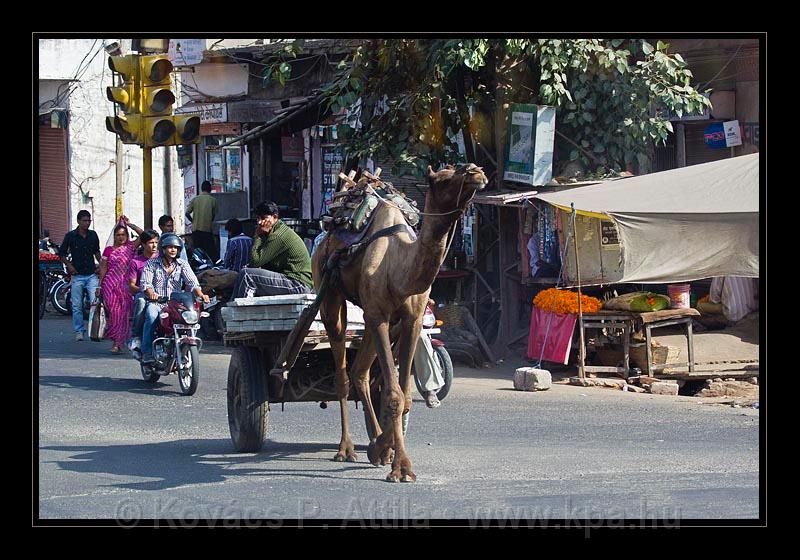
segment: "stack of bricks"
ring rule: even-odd
[[[235,299],[220,310],[224,320],[226,332],[290,331],[295,325],[303,310],[313,302],[316,296],[312,294],[293,294],[289,295],[267,296]],[[360,308],[348,302],[348,325],[347,330],[364,331],[363,312]],[[308,332],[313,333],[325,333],[325,328],[318,313]]]

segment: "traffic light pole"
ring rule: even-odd
[[[117,135],[116,140],[116,188],[115,211],[115,216],[117,220],[123,213],[123,175],[124,171],[123,164],[123,144],[120,138]]]
[[[152,229],[152,148],[148,147],[143,147],[143,175],[144,209],[144,221],[145,229]]]

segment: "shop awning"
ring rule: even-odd
[[[567,211],[573,203],[577,212],[596,216],[609,216],[618,227],[623,263],[623,277],[620,283],[653,283],[687,281],[718,276],[759,277],[759,154],[748,155],[580,188],[561,193],[540,193],[535,197]]]
[[[252,141],[284,125],[291,123],[298,123],[299,129],[307,128],[316,124],[325,118],[327,111],[322,104],[326,97],[321,94],[316,96],[310,97],[304,102],[297,105],[288,107],[269,121],[212,149],[219,149],[225,146],[233,144],[239,144]]]

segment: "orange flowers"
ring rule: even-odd
[[[578,293],[567,290],[561,290],[554,288],[541,291],[537,294],[533,301],[534,305],[546,311],[550,311],[560,314],[578,314]],[[599,311],[602,306],[601,301],[590,296],[582,295],[581,300],[581,305],[583,313],[593,313]]]

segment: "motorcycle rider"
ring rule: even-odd
[[[156,327],[161,311],[165,304],[157,304],[158,297],[169,297],[172,292],[181,290],[183,284],[197,296],[202,298],[205,303],[209,302],[208,296],[203,294],[198,281],[188,262],[178,257],[184,243],[175,233],[167,233],[162,235],[158,244],[160,256],[156,259],[151,259],[146,263],[141,276],[141,289],[145,294],[145,298],[149,300],[145,308],[142,344],[143,364],[154,363],[152,351],[153,343]]]

